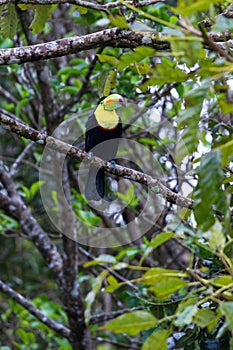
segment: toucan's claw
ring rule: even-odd
[[[116,166],[116,163],[113,159],[109,161],[111,164],[114,170]]]

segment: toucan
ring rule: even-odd
[[[116,111],[119,107],[126,106],[124,99],[121,95],[115,93],[106,97],[102,97],[99,101],[95,112],[89,118],[86,125],[85,142],[85,151],[108,161],[113,160],[117,152],[119,141],[122,135],[122,122],[120,117]],[[85,187],[85,195],[87,200],[99,200],[104,197],[105,193],[104,178],[104,169],[93,166],[90,166],[88,177]]]

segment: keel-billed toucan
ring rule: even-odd
[[[122,123],[120,118],[115,109],[126,105],[122,96],[118,94],[112,94],[107,97],[101,98],[95,111],[94,114],[89,117],[86,127],[85,144],[85,148],[86,152],[90,152],[95,156],[97,156],[105,160],[112,160],[116,155],[120,138],[122,134]],[[85,195],[88,200],[98,200],[104,197],[104,169],[90,166],[88,177],[85,188]]]

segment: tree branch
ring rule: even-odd
[[[105,4],[92,3],[92,2],[80,0],[20,0],[16,2],[18,3],[16,4],[26,4],[39,5],[60,4],[71,4],[79,6],[86,8],[89,8],[97,10],[106,12],[107,10],[111,8],[115,8],[121,5],[121,2],[119,1],[112,2]],[[162,2],[165,0],[143,0],[145,1],[140,1],[139,6],[147,6],[158,2]],[[0,0],[0,5],[10,3],[15,3],[15,0]],[[129,4],[133,4],[133,1],[128,1]]]
[[[0,192],[0,209],[4,209],[5,211],[9,211],[9,207],[11,203],[10,202],[9,197],[5,196],[4,194]]]
[[[174,204],[191,209],[193,206],[193,201],[174,192],[167,187],[158,180],[153,178],[149,175],[143,173],[123,166],[117,165],[113,168],[112,164],[97,157],[92,157],[87,153],[80,149],[40,132],[9,116],[4,111],[0,110],[0,124],[7,126],[8,129],[17,134],[31,140],[35,141],[40,144],[45,145],[79,161],[83,161],[84,159],[91,164],[98,167],[102,167],[108,172],[148,186],[153,192],[159,193],[168,201]]]
[[[66,327],[56,322],[45,315],[37,308],[23,296],[14,290],[2,281],[0,279],[0,290],[26,309],[27,310],[39,320],[47,326],[52,330],[64,337],[69,339],[70,335],[70,330]]]
[[[170,50],[170,44],[162,39],[160,34],[148,32],[136,32],[129,30],[122,30],[116,27],[81,36],[73,36],[39,44],[4,49],[0,49],[0,65],[20,64],[59,57],[87,50],[99,48],[104,48],[108,46],[133,49],[139,46],[148,46],[160,51],[166,50]],[[232,61],[230,57],[215,40],[219,36],[206,35],[205,40],[212,50],[219,52],[230,61]],[[233,45],[231,40],[227,40],[227,47],[233,50]]]
[[[142,306],[136,306],[138,307],[133,307],[130,309],[123,309],[106,313],[100,313],[95,315],[90,318],[89,324],[98,324],[106,322],[115,318],[123,314],[139,310],[143,310],[145,308]]]
[[[17,190],[14,182],[9,172],[5,168],[2,162],[0,160],[0,180],[7,191],[7,200],[0,192],[0,199],[2,199],[6,208],[12,216],[18,220],[22,228],[23,233],[25,233],[33,242],[43,257],[47,264],[49,268],[53,273],[57,283],[60,288],[63,284],[63,272],[62,270],[63,266],[61,257],[56,246],[52,242],[45,231],[41,227],[32,214],[30,209],[26,205],[20,196]]]
[[[128,30],[121,30],[115,27],[115,28],[108,29],[82,36],[74,36],[40,44],[4,49],[0,49],[0,65],[7,64],[12,64],[14,63],[19,64],[36,61],[43,59],[48,59],[62,56],[99,47],[106,47],[108,46],[126,48],[134,48],[145,45],[160,50],[164,50],[169,49],[170,45],[166,42],[159,40],[158,34],[146,33],[141,34]]]
[[[200,23],[199,26],[199,28],[202,34],[204,40],[211,49],[216,52],[221,56],[225,57],[229,62],[233,62],[233,60],[231,56],[220,46],[216,43],[215,44],[214,38],[209,35],[208,34],[206,30],[205,26],[202,26],[204,25]]]

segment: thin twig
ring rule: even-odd
[[[34,145],[34,142],[32,142],[28,144],[16,159],[12,165],[10,169],[10,173],[12,177],[13,176],[17,170],[18,166],[19,166],[23,159],[26,155],[31,149]]]
[[[113,276],[119,281],[120,281],[124,283],[133,289],[137,291],[138,291],[138,288],[132,283],[128,280],[126,279],[117,272],[112,269],[107,265],[102,263],[101,263],[98,265],[109,271],[109,273]],[[91,254],[84,249],[80,246],[78,246],[78,250],[89,259],[94,260],[96,260],[96,257]]]
[[[23,296],[14,290],[2,281],[0,279],[0,290],[26,309],[27,310],[39,320],[47,326],[52,330],[64,337],[69,339],[70,334],[70,330],[66,327],[61,324],[58,323],[48,317],[44,314]]]
[[[14,104],[16,105],[20,102],[11,94],[13,93],[11,93],[6,90],[0,85],[0,94],[6,98],[8,100]]]
[[[102,313],[95,315],[90,318],[89,324],[99,324],[108,321],[117,317],[123,314],[135,311],[142,310],[145,308],[142,306],[137,306],[139,307],[134,307],[130,309],[123,309],[115,311],[113,311],[109,313]]]
[[[116,346],[118,347],[116,348],[124,348],[133,350],[137,350],[142,347],[140,345],[140,347],[136,345],[135,347],[133,344],[125,344],[121,342],[115,341],[110,339],[99,337],[97,337],[96,340],[99,343],[103,343],[110,344]]]
[[[221,56],[226,58],[228,62],[233,62],[233,58],[219,45],[215,42],[214,41],[212,37],[208,35],[207,31],[206,33],[206,28],[201,24],[199,24],[199,28],[202,34],[204,40],[209,47],[216,52]]]

